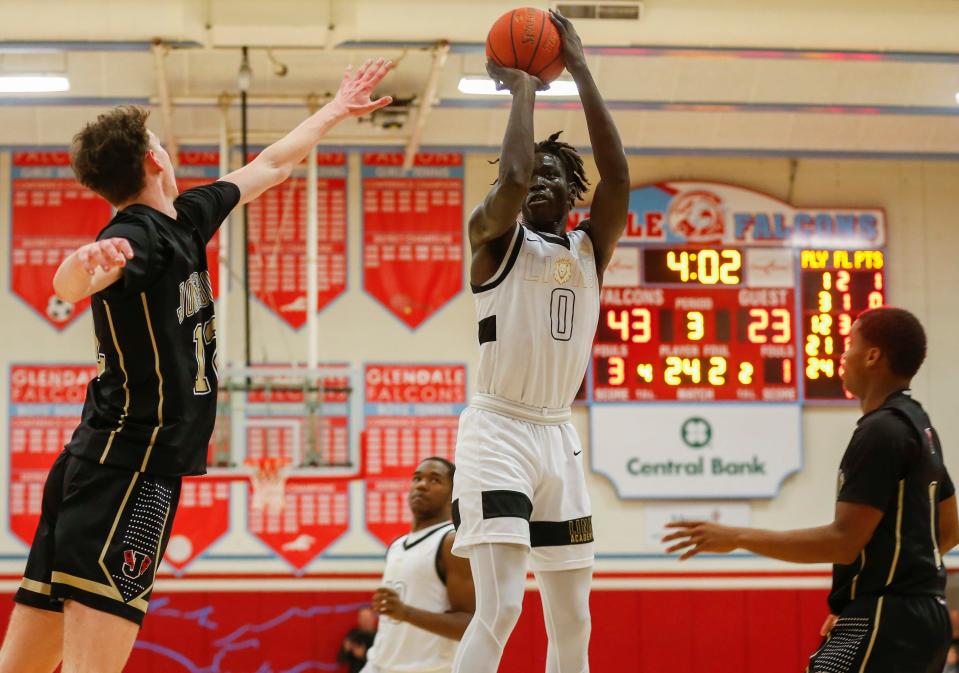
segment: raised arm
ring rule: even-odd
[[[618,131],[587,65],[581,40],[571,22],[556,11],[550,10],[551,18],[562,38],[566,68],[576,83],[585,114],[590,141],[600,180],[595,188],[590,210],[589,234],[595,250],[597,271],[602,275],[625,228],[627,222],[630,181],[627,161]]]
[[[379,613],[449,639],[460,640],[471,620],[475,609],[475,596],[469,562],[452,554],[453,534],[448,534],[441,544],[440,555],[441,567],[445,570],[447,592],[451,607],[449,611],[441,613],[424,610],[404,604],[395,591],[387,588],[379,588],[373,595],[373,606]]]
[[[468,233],[473,257],[471,275],[473,284],[481,284],[492,276],[501,261],[528,191],[534,162],[533,113],[536,89],[543,86],[540,80],[520,70],[501,67],[490,61],[487,65],[487,70],[499,89],[508,89],[513,95],[509,118],[501,149],[498,178],[483,201],[470,216]],[[484,249],[491,244],[492,250]]]
[[[348,117],[366,115],[391,103],[393,98],[387,96],[372,101],[370,94],[377,84],[383,79],[393,66],[392,62],[380,58],[374,61],[369,59],[354,75],[351,68],[347,69],[334,99],[300,124],[283,138],[269,146],[247,165],[221,178],[237,185],[241,194],[239,205],[252,201],[268,189],[285,181],[294,169],[330,129]]]

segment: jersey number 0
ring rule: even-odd
[[[570,341],[572,337],[575,302],[575,294],[572,290],[565,288],[556,288],[552,291],[550,304],[551,326],[551,334],[554,339],[560,341]]]

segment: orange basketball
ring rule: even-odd
[[[486,44],[486,55],[499,65],[522,70],[541,79],[546,84],[557,78],[565,66],[561,51],[561,39],[547,12],[534,8],[525,7],[512,10],[501,16],[493,25],[488,34]]]

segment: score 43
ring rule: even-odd
[[[748,312],[748,322],[746,328],[746,338],[749,344],[784,344],[792,342],[791,314],[789,310],[784,308],[751,308]],[[606,323],[611,332],[618,335],[621,342],[642,344],[649,343],[653,337],[652,310],[642,307],[635,307],[631,309],[608,309],[606,313]],[[700,311],[686,311],[684,316],[686,337],[689,341],[699,341],[704,339],[706,335],[705,314]]]

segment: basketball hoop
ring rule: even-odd
[[[278,513],[283,510],[285,502],[285,486],[290,468],[290,462],[281,458],[268,457],[257,459],[251,459],[245,462],[250,470],[250,479],[253,494],[252,509],[258,511],[266,510],[274,513]]]

